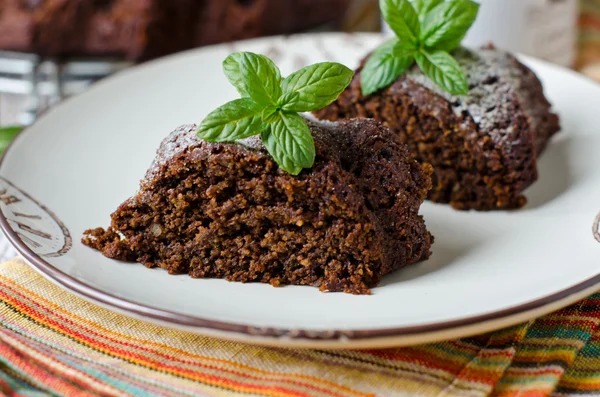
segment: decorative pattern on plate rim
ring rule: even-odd
[[[291,329],[280,329],[268,327],[247,327],[245,331],[248,334],[253,336],[274,337],[280,339],[297,339],[320,340],[329,340],[348,341],[356,338],[355,332],[350,330],[313,330]]]
[[[52,211],[18,187],[4,177],[0,177],[0,210],[7,220],[12,229],[22,242],[38,255],[46,257],[59,257],[64,255],[72,248],[72,238],[68,229],[64,224]]]

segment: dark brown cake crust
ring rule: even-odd
[[[140,262],[149,267],[161,266],[173,274],[184,273],[200,278],[217,278],[245,282],[268,282],[275,286],[282,284],[313,285],[324,291],[342,291],[355,294],[368,294],[384,274],[429,257],[432,239],[418,210],[431,186],[431,167],[409,159],[408,151],[391,132],[372,120],[357,120],[344,123],[309,123],[315,138],[317,155],[314,167],[295,176],[283,172],[265,151],[259,139],[249,139],[240,144],[216,144],[200,141],[195,135],[195,126],[183,126],[170,135],[161,146],[156,159],[141,184],[139,193],[125,202],[113,213],[111,226],[107,229],[87,230],[82,240],[84,244],[99,250],[109,258]]]
[[[397,133],[417,160],[434,166],[433,185],[428,197],[433,202],[448,203],[458,209],[490,210],[519,208],[526,204],[526,199],[521,193],[537,179],[536,159],[551,137],[560,129],[558,117],[551,112],[551,106],[544,96],[542,85],[533,72],[508,53],[488,47],[475,52],[462,49],[455,54],[466,73],[470,86],[470,94],[465,97],[455,97],[441,91],[416,69],[401,77],[389,87],[369,96],[360,95],[360,67],[352,83],[336,102],[315,114],[319,118],[330,120],[361,117],[378,119]]]
[[[291,33],[340,19],[350,0],[91,0],[0,0],[0,50],[32,52],[48,57],[91,56],[109,56],[122,57],[131,60],[144,60],[195,47],[212,44],[267,35]]]

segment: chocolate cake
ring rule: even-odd
[[[388,87],[372,95],[362,96],[360,88],[360,67],[351,84],[332,105],[314,114],[320,118],[331,120],[360,117],[377,119],[396,132],[415,158],[434,167],[433,186],[428,198],[434,202],[447,203],[458,209],[490,210],[519,208],[527,203],[522,192],[538,178],[536,159],[559,128],[559,119],[551,110],[551,106],[544,96],[542,85],[534,73],[511,55],[490,46],[476,51],[461,48],[454,54],[466,74],[469,84],[469,95],[462,97],[452,96],[439,88],[415,67]]]
[[[258,136],[235,143],[208,143],[197,138],[195,125],[183,125],[164,140],[136,195],[127,200],[113,213],[110,228],[87,230],[81,241],[110,258],[140,262],[149,267],[162,267],[172,274],[186,273],[195,278],[224,278],[231,281],[269,283],[275,286],[289,284],[317,286],[323,291],[342,291],[355,294],[365,294],[378,284],[383,275],[429,257],[432,238],[418,212],[431,186],[431,167],[409,159],[409,152],[396,136],[374,120],[353,120],[342,123],[308,121],[314,137],[317,156],[313,167],[293,176],[281,170],[264,148]]]
[[[132,60],[143,60],[199,46],[266,35],[291,33],[337,20],[343,16],[349,0],[0,0],[0,49],[14,51],[31,52],[54,57],[81,56],[111,56],[122,57]]]

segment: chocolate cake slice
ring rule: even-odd
[[[383,275],[429,257],[432,239],[418,211],[431,186],[431,167],[410,159],[406,148],[393,133],[374,120],[353,120],[342,123],[308,121],[314,137],[317,154],[314,167],[294,176],[282,171],[264,148],[259,138],[253,137],[235,144],[208,143],[197,138],[195,125],[183,125],[165,139],[137,194],[126,201],[113,213],[110,228],[86,231],[82,241],[110,258],[140,262],[149,267],[162,267],[172,274],[186,273],[195,278],[224,278],[232,281],[269,283],[275,286],[289,284],[317,286],[323,291],[342,291],[355,294],[365,294],[378,284]]]
[[[559,129],[559,119],[551,110],[551,106],[544,96],[542,85],[534,73],[510,54],[490,46],[476,51],[459,48],[454,55],[466,74],[469,84],[469,95],[462,97],[452,96],[434,84],[415,67],[388,87],[372,95],[362,96],[360,88],[360,67],[351,84],[332,105],[314,114],[320,118],[331,120],[360,117],[377,119],[398,134],[403,143],[408,144],[411,154],[420,162],[431,164],[434,168],[432,179],[433,188],[427,197],[434,202],[447,203],[458,209],[490,210],[519,208],[527,203],[522,192],[538,178],[536,160],[550,139]]]

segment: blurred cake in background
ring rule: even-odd
[[[344,17],[351,0],[0,0],[0,50],[33,53],[46,57],[97,56],[108,56],[140,61],[199,46],[268,35],[287,34],[309,29],[328,23],[339,21]]]
[[[350,31],[379,29],[378,0],[0,0],[0,125],[12,123],[29,124],[47,109],[66,97],[80,93],[93,83],[132,64],[195,47],[263,36],[304,32],[340,30]]]

